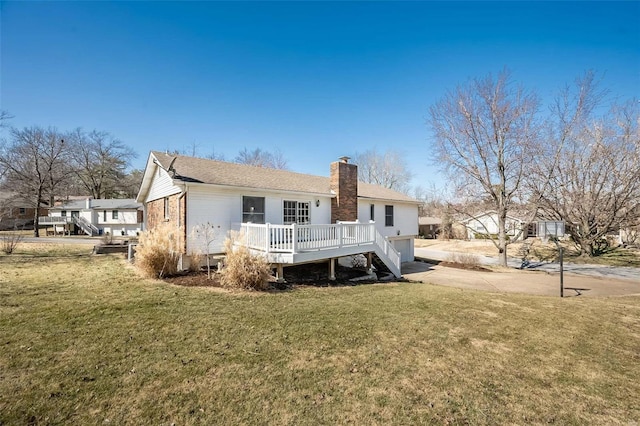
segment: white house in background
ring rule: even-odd
[[[137,200],[144,205],[146,229],[153,229],[165,221],[181,229],[183,260],[188,262],[190,254],[204,249],[203,241],[195,240],[191,231],[195,225],[209,222],[215,226],[216,238],[210,248],[210,253],[222,253],[224,240],[230,230],[242,230],[245,235],[245,244],[255,252],[262,253],[281,273],[283,265],[329,260],[332,266],[336,258],[356,254],[364,254],[379,267],[384,265],[396,275],[400,276],[400,262],[413,260],[414,239],[418,232],[418,201],[401,193],[375,185],[357,182],[357,165],[348,163],[347,156],[330,165],[331,177],[314,176],[286,171],[184,156],[173,156],[158,152],[150,152]]]
[[[506,222],[506,234],[510,237],[514,237],[524,229],[524,231],[519,238],[538,237],[542,239],[546,239],[552,236],[560,238],[564,237],[565,231],[564,221],[558,221],[546,220],[539,218],[530,223],[515,216],[507,215]],[[470,239],[482,238],[488,236],[494,236],[498,234],[498,217],[496,211],[486,211],[478,214],[459,222],[467,229],[467,237]]]
[[[137,236],[143,229],[143,213],[142,204],[133,199],[88,199],[71,201],[50,208],[48,217],[39,219],[42,225],[54,225],[56,233],[68,232],[73,233],[84,233],[88,235],[98,235],[109,234],[115,236]]]

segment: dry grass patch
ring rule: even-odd
[[[230,294],[142,279],[117,256],[80,256],[27,263],[4,258],[0,270],[0,424],[50,423],[55,424],[265,424],[515,424],[556,422],[562,424],[627,424],[640,418],[640,342],[636,318],[640,309],[640,297],[566,299],[494,294],[419,284],[375,285],[306,289],[255,296],[238,293]]]

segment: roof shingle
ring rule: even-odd
[[[321,194],[332,195],[329,177],[318,176],[298,173],[285,170],[273,169],[179,155],[174,156],[152,150],[152,155],[158,160],[163,168],[167,169],[171,163],[175,159],[172,166],[176,173],[174,179],[190,182],[239,187]],[[418,202],[414,199],[394,190],[371,184],[358,182],[358,196],[364,198],[409,202]]]

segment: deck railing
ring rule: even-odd
[[[240,228],[244,236],[246,246],[250,248],[268,253],[295,253],[375,243],[375,228],[373,224],[349,223],[309,225],[283,225],[243,223]]]

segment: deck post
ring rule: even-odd
[[[292,227],[292,251],[294,254],[297,253],[297,233],[298,231],[296,222],[291,225]]]
[[[343,244],[343,227],[341,223],[339,221],[337,224],[338,243],[338,247],[341,248]]]
[[[265,239],[265,246],[264,248],[266,253],[269,253],[270,251],[270,240],[271,242],[270,233],[270,223],[266,223],[265,230],[266,234]]]
[[[368,252],[366,257],[367,261],[366,270],[368,274],[371,274],[372,272],[372,252]]]
[[[330,258],[329,261],[329,279],[330,281],[334,281],[336,280],[335,271],[335,258]]]
[[[278,283],[282,283],[286,280],[284,280],[283,271],[283,265],[282,263],[278,263],[276,266],[276,280]]]

